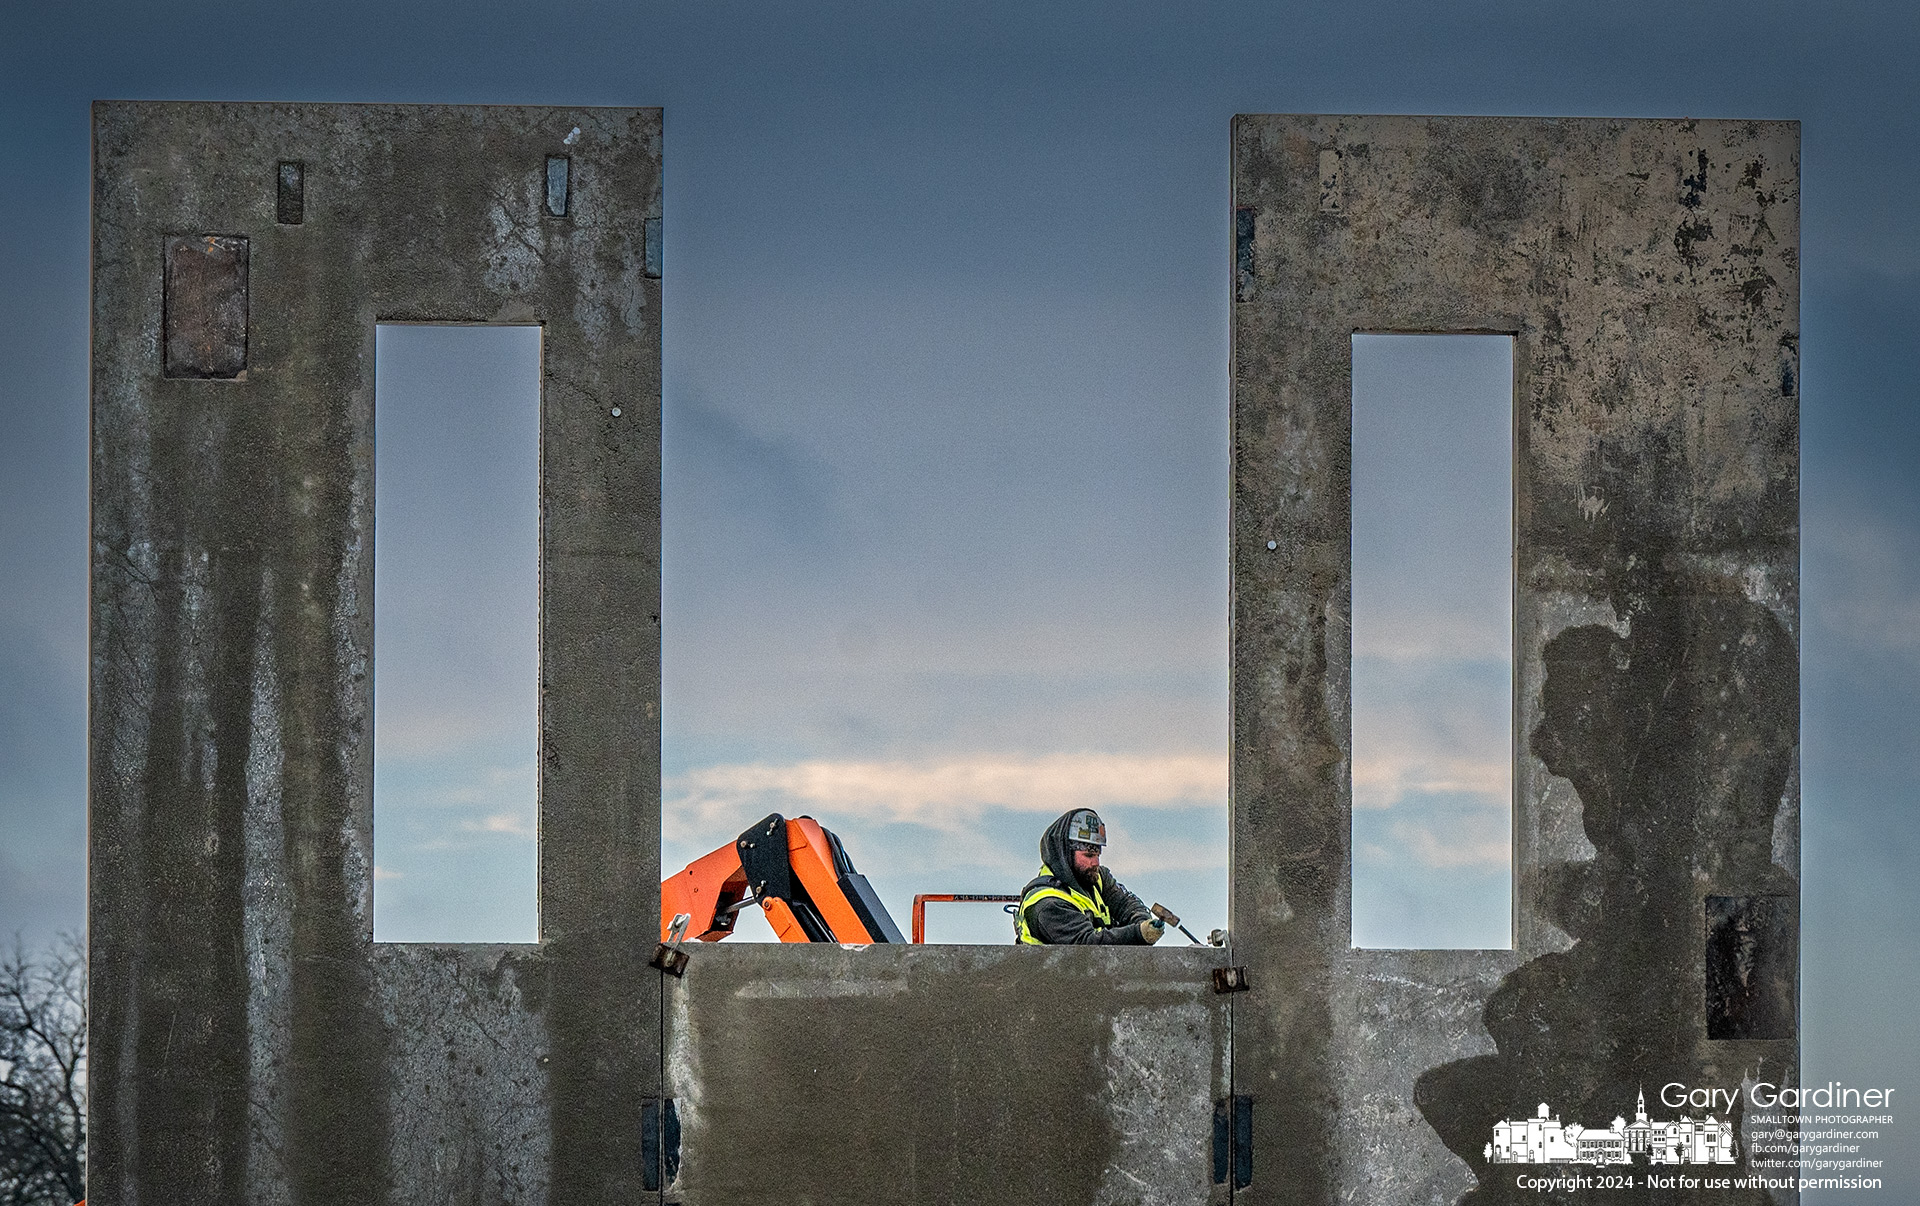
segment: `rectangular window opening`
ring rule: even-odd
[[[1513,594],[1513,338],[1505,335],[1354,335],[1352,342],[1352,943],[1356,948],[1509,949],[1512,944]]]
[[[539,598],[540,327],[383,325],[376,332],[374,702],[374,939],[381,942],[536,942],[538,935],[536,850]]]

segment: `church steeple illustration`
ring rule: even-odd
[[[1629,1165],[1642,1161],[1650,1165],[1729,1165],[1738,1162],[1737,1124],[1712,1117],[1697,1121],[1683,1114],[1677,1121],[1650,1121],[1643,1086],[1638,1089],[1633,1123],[1617,1115],[1608,1128],[1589,1127],[1574,1121],[1563,1122],[1547,1103],[1540,1104],[1532,1117],[1499,1120],[1493,1127],[1492,1141],[1484,1146],[1482,1155],[1490,1164],[1530,1164]]]

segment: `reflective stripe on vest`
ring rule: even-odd
[[[1096,880],[1091,897],[1075,891],[1043,886],[1030,891],[1023,896],[1019,906],[1019,940],[1021,944],[1044,945],[1044,941],[1033,934],[1028,926],[1027,911],[1030,905],[1049,897],[1065,900],[1081,912],[1089,914],[1102,925],[1112,925],[1112,920]],[[1044,864],[1040,875],[1059,879]]]

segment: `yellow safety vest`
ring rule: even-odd
[[[1046,945],[1043,941],[1032,933],[1027,922],[1027,908],[1039,900],[1050,897],[1065,900],[1081,911],[1090,914],[1103,926],[1112,925],[1112,919],[1099,888],[1099,879],[1095,880],[1091,897],[1072,889],[1067,890],[1046,886],[1037,887],[1027,892],[1019,903],[1018,926],[1019,940],[1021,944]],[[1044,864],[1040,870],[1040,876],[1058,878]]]

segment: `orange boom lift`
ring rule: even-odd
[[[857,872],[838,838],[808,815],[788,820],[776,812],[742,833],[734,843],[701,857],[661,883],[661,942],[674,944],[682,937],[716,942],[732,933],[738,910],[758,902],[782,942],[902,943],[906,941],[866,878]],[[673,933],[678,915],[688,918],[680,936]]]

